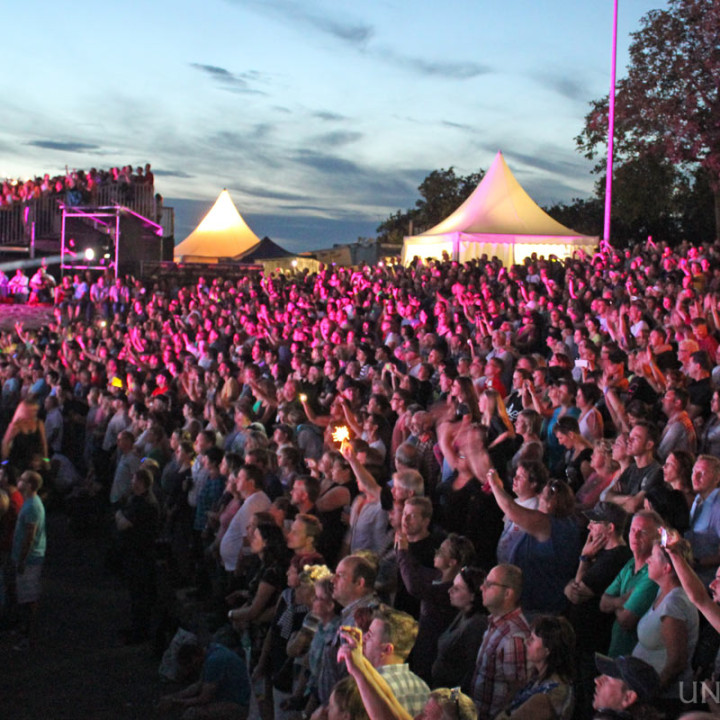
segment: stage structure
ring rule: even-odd
[[[138,277],[143,274],[143,264],[147,262],[161,262],[172,258],[172,238],[163,238],[163,226],[123,206],[101,207],[96,208],[63,206],[61,232],[61,273],[91,270],[110,271],[115,277],[127,275]]]

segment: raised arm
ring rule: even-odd
[[[412,720],[412,717],[399,702],[390,687],[384,679],[363,655],[362,650],[362,633],[358,628],[350,627],[341,627],[341,636],[344,641],[338,652],[338,660],[345,662],[349,673],[355,680],[366,710],[371,720]]]
[[[668,544],[666,548],[678,578],[689,599],[707,619],[716,631],[720,632],[720,607],[712,599],[706,590],[704,584],[685,559],[677,550],[677,545],[679,541],[679,536],[675,536]]]
[[[376,500],[380,498],[381,488],[373,476],[362,464],[358,459],[352,446],[348,443],[343,443],[344,447],[341,450],[342,454],[349,463],[357,481],[359,489],[372,500]]]
[[[505,490],[501,479],[496,470],[492,469],[487,473],[487,478],[495,498],[500,508],[509,519],[540,542],[544,542],[550,539],[552,527],[550,515],[539,511],[525,508],[517,503]]]

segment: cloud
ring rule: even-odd
[[[195,177],[194,175],[186,172],[182,170],[167,170],[157,169],[153,168],[153,175],[161,177],[171,177],[187,179]]]
[[[345,21],[332,16],[326,11],[320,12],[309,9],[308,5],[282,0],[233,0],[237,3],[251,6],[261,12],[270,12],[282,19],[286,19],[320,33],[331,36],[366,56],[379,59],[413,73],[419,75],[458,80],[465,80],[492,72],[490,67],[479,63],[433,60],[401,54],[388,47],[371,47],[371,41],[375,34],[374,26],[366,23]]]
[[[282,18],[289,19],[335,38],[354,47],[363,48],[374,34],[374,29],[372,25],[360,23],[348,22],[332,17],[328,14],[314,11],[306,5],[285,0],[234,0],[238,4],[250,5],[263,12],[270,12]]]
[[[577,174],[578,169],[582,168],[585,171],[587,164],[582,158],[572,156],[555,148],[547,148],[545,149],[539,149],[538,155],[532,155],[520,152],[512,151],[504,153],[505,157],[513,163],[517,163],[522,164],[528,167],[559,175]]]
[[[328,121],[339,121],[344,120],[347,118],[340,114],[328,111],[314,111],[313,116],[321,120]]]
[[[569,78],[565,75],[548,73],[539,73],[532,76],[539,83],[550,90],[574,102],[588,102],[588,97],[587,84],[579,80]]]
[[[477,129],[472,126],[467,124],[459,123],[451,121],[444,120],[440,123],[444,126],[449,127],[454,129],[458,129],[468,131],[474,131]]]
[[[55,150],[69,152],[82,152],[94,150],[99,150],[100,146],[92,144],[75,141],[67,141],[67,142],[47,140],[38,140],[28,142],[27,145],[43,149]]]
[[[364,166],[339,156],[312,150],[299,150],[293,159],[297,164],[315,171],[313,180],[314,186],[328,188],[335,197],[342,196],[347,207],[349,199],[353,205],[364,204],[374,207],[380,205],[390,207],[408,206],[413,203],[417,195],[415,178],[410,179],[404,171],[389,171],[373,166]],[[368,213],[372,212],[369,207]]]
[[[233,73],[225,68],[208,64],[194,63],[190,63],[190,67],[203,73],[209,77],[227,91],[240,94],[247,94],[266,95],[266,93],[251,87],[249,83],[259,81],[262,77],[259,72],[252,70],[239,74]]]
[[[364,137],[364,133],[349,131],[335,131],[318,135],[312,141],[327,147],[339,147],[359,141]]]
[[[252,186],[239,184],[235,184],[228,188],[232,193],[236,192],[255,197],[286,201],[307,201],[307,196],[297,193],[281,191],[273,188]]]
[[[378,56],[397,66],[416,74],[432,77],[440,77],[453,80],[466,80],[493,72],[493,67],[473,62],[437,61],[424,58],[402,55],[390,49],[384,48],[377,51]]]

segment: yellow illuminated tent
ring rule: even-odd
[[[598,238],[579,234],[554,220],[533,201],[516,179],[507,165],[501,152],[498,152],[490,168],[468,199],[447,218],[429,230],[417,235],[404,238],[402,262],[409,265],[414,256],[440,258],[445,251],[452,259],[464,262],[486,254],[490,258],[497,256],[506,266],[521,262],[534,252],[547,256],[552,254],[560,258],[569,257],[575,249],[582,248],[591,253],[598,243]]]
[[[259,243],[259,239],[247,225],[234,204],[227,190],[224,189],[210,210],[192,233],[174,248],[174,262],[197,263],[216,263],[222,260],[236,259]]]

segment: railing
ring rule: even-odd
[[[15,245],[29,247],[33,238],[59,237],[61,230],[62,214],[60,203],[99,207],[122,205],[147,218],[162,225],[164,236],[168,237],[174,235],[174,213],[172,208],[157,207],[153,186],[113,184],[99,187],[92,191],[89,198],[84,198],[79,202],[71,203],[72,198],[68,194],[43,197],[8,207],[0,208],[0,247]]]
[[[98,207],[107,207],[117,205],[124,206],[154,221],[156,220],[154,187],[149,185],[121,184],[99,186],[96,191],[91,194],[90,205]]]
[[[23,203],[0,209],[0,245],[29,245],[33,236],[38,237],[57,234],[60,230],[61,216],[58,205],[58,197],[49,196],[27,201]]]

